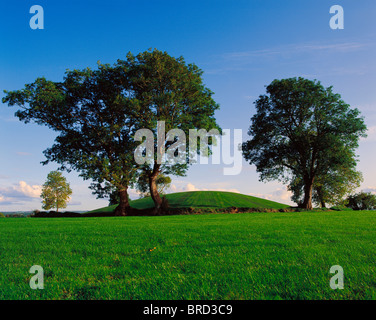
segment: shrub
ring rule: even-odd
[[[347,200],[348,200],[348,204],[346,206],[354,210],[372,210],[376,209],[376,195],[369,193],[364,192],[360,192],[360,193],[352,195],[349,196]]]
[[[0,212],[0,218],[5,218],[5,215],[4,214]]]
[[[279,212],[288,213],[292,212],[296,212],[298,209],[301,210],[298,208],[289,207],[287,208],[283,208],[279,209]]]
[[[343,205],[336,205],[338,206],[334,206],[330,208],[331,210],[338,211],[353,211],[353,209],[351,208],[349,208]]]

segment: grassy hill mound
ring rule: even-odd
[[[189,208],[206,209],[223,209],[233,207],[241,208],[274,209],[282,209],[290,207],[287,205],[256,197],[246,195],[237,193],[216,191],[192,191],[190,192],[184,192],[167,194],[166,197],[168,201],[170,208],[177,209]],[[130,202],[131,207],[138,209],[144,209],[153,208],[154,204],[151,198],[146,198],[134,200]],[[87,213],[105,212],[109,213],[114,211],[117,205],[97,209]]]

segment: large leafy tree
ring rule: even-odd
[[[132,85],[132,95],[135,107],[138,111],[138,127],[147,128],[153,131],[155,138],[158,130],[157,123],[164,121],[165,133],[174,128],[180,130],[189,138],[189,129],[204,129],[208,131],[214,129],[221,131],[214,117],[214,112],[220,107],[212,98],[213,93],[204,84],[202,78],[203,71],[194,64],[186,64],[183,57],[175,58],[158,50],[142,52],[136,56],[128,53],[127,60],[119,60],[118,65],[124,68]],[[179,147],[179,140],[163,137],[159,144],[157,139],[154,140],[154,159],[140,166],[143,176],[148,176],[150,193],[158,211],[163,201],[158,192],[157,179],[161,174],[182,176],[187,172],[189,161],[189,143]],[[164,163],[157,160],[161,155],[161,149],[166,150],[173,145],[178,148],[186,148],[185,152],[187,156],[185,163]],[[201,146],[202,140],[197,144]]]
[[[352,108],[342,100],[339,94],[333,93],[332,87],[324,88],[319,81],[313,81],[302,78],[289,78],[291,79],[275,80],[266,87],[266,94],[260,96],[256,103],[256,114],[252,117],[249,132],[251,139],[243,143],[243,155],[251,164],[255,164],[260,176],[260,180],[265,181],[277,179],[285,183],[289,183],[289,189],[293,191],[294,195],[293,199],[303,208],[311,209],[314,186],[332,189],[336,179],[343,172],[354,172],[356,165],[356,156],[355,151],[358,146],[359,137],[365,137],[366,127],[360,113],[356,108]]]
[[[71,195],[72,191],[69,184],[64,177],[61,172],[57,171],[53,171],[48,174],[47,179],[42,188],[41,198],[43,199],[42,204],[42,208],[46,210],[56,208],[57,213],[61,209],[66,208]]]
[[[16,114],[20,120],[26,123],[33,121],[38,124],[47,126],[58,133],[54,145],[44,151],[46,158],[45,164],[52,161],[62,164],[60,169],[77,170],[84,179],[91,179],[94,192],[101,196],[111,193],[114,189],[119,193],[120,203],[116,210],[116,214],[124,215],[131,210],[129,205],[127,191],[128,187],[137,176],[137,170],[134,164],[133,153],[136,143],[133,138],[137,116],[137,110],[133,110],[133,103],[126,91],[129,87],[129,83],[122,70],[117,67],[99,64],[97,70],[90,69],[67,71],[62,82],[53,82],[40,77],[33,83],[25,85],[25,89],[9,92],[5,91],[6,95],[2,100],[11,106],[16,105],[20,107]]]
[[[163,173],[167,174],[184,175],[189,167],[187,163],[170,164],[153,161],[140,165],[135,162],[134,151],[140,143],[133,138],[138,129],[151,129],[156,137],[158,121],[165,121],[165,130],[180,129],[188,135],[190,128],[209,129],[218,128],[214,118],[214,111],[219,107],[212,98],[212,92],[203,85],[202,72],[195,64],[186,64],[183,58],[173,58],[165,52],[155,50],[145,52],[135,56],[129,53],[126,60],[120,60],[112,66],[107,64],[99,64],[96,70],[90,69],[67,71],[62,82],[54,82],[41,78],[19,90],[7,92],[2,101],[10,106],[16,105],[20,107],[16,114],[20,120],[26,123],[31,122],[47,126],[58,133],[54,145],[44,151],[46,158],[45,164],[51,161],[59,163],[62,170],[76,170],[85,179],[91,179],[93,192],[101,198],[118,192],[120,202],[114,213],[124,215],[132,211],[128,199],[128,187],[133,185],[141,174],[147,174],[149,179],[150,193],[156,205],[156,214],[162,202],[157,189],[156,180],[159,174]],[[171,146],[174,142],[163,137],[161,144],[165,147]],[[157,141],[155,141],[155,161],[158,156]]]

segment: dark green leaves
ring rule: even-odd
[[[219,107],[212,98],[213,93],[202,83],[202,71],[193,64],[186,64],[183,58],[173,58],[165,52],[154,50],[141,53],[136,56],[129,53],[125,60],[119,60],[113,66],[99,63],[97,69],[67,70],[63,82],[52,82],[41,77],[21,90],[7,92],[2,101],[10,106],[19,106],[16,116],[25,123],[32,121],[50,128],[58,132],[54,145],[44,151],[46,158],[45,164],[51,161],[59,163],[62,169],[77,170],[84,179],[94,180],[92,187],[100,196],[115,189],[124,190],[136,181],[142,168],[135,162],[133,153],[139,143],[133,140],[136,130],[146,128],[156,132],[157,121],[165,121],[166,132],[173,128],[181,129],[188,135],[188,129],[211,129],[218,128],[213,114]],[[163,172],[182,175],[187,171],[187,165],[164,166]]]
[[[342,170],[352,170],[356,167],[355,154],[359,138],[365,136],[366,127],[357,109],[352,109],[341,99],[339,94],[334,94],[331,87],[325,88],[317,81],[313,81],[301,78],[289,78],[291,79],[275,80],[266,88],[266,94],[261,96],[255,103],[256,107],[256,114],[252,117],[249,132],[251,139],[243,144],[243,155],[251,164],[255,164],[262,180],[268,180],[279,179],[284,182],[290,181],[290,189],[295,191],[298,184],[305,188],[305,201],[311,196],[306,193],[311,192],[313,183],[316,178],[320,177],[321,184],[329,175],[338,174]],[[308,188],[307,184],[312,184]]]

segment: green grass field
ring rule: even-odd
[[[261,208],[280,209],[289,207],[283,204],[264,199],[259,198],[238,193],[215,191],[193,191],[189,192],[184,192],[167,194],[166,197],[171,208],[186,208],[193,207],[191,208],[217,209],[232,207],[257,208]],[[150,197],[142,199],[134,200],[130,202],[131,206],[137,209],[145,209],[154,207],[154,203]],[[102,212],[113,212],[117,205],[114,205],[91,211],[89,213]]]
[[[0,299],[376,299],[375,255],[376,249],[376,212],[328,212],[219,214],[149,217],[65,218],[42,218],[0,219]],[[45,273],[45,290],[31,290],[29,286],[31,265],[42,265]],[[328,270],[334,265],[342,265],[345,277],[343,290],[332,290],[329,285],[331,275]]]

